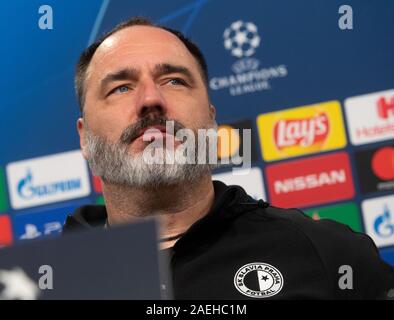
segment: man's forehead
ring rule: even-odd
[[[150,62],[154,65],[165,61],[169,61],[189,63],[193,63],[193,57],[184,44],[173,34],[165,30],[159,28],[148,26],[132,26],[119,31],[107,38],[98,48],[95,53],[91,62],[91,66],[102,68],[106,66],[111,66],[123,63],[129,63],[128,59],[132,59],[135,63]]]
[[[178,37],[172,33],[162,28],[151,26],[136,25],[127,27],[116,32],[103,41],[100,47],[111,46],[119,42],[125,41],[128,42],[159,42],[164,40],[167,42],[173,42],[182,45],[182,43]]]

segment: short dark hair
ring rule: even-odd
[[[105,39],[117,32],[128,27],[135,26],[150,26],[166,30],[178,37],[197,61],[202,77],[206,86],[208,82],[208,70],[205,58],[198,46],[180,32],[176,30],[160,25],[154,23],[150,20],[144,17],[133,17],[117,25],[111,30],[103,35],[95,42],[83,51],[77,63],[75,78],[75,88],[80,108],[81,115],[83,115],[83,108],[85,100],[85,83],[87,71],[95,52]]]

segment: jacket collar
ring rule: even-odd
[[[214,220],[225,217],[226,218],[230,218],[238,215],[246,211],[249,211],[255,208],[256,201],[254,201],[240,186],[228,186],[219,181],[213,181],[215,197],[214,202],[208,214],[193,224],[189,229],[187,233],[195,228],[206,224],[206,221]],[[107,219],[107,214],[105,206],[101,205],[87,205],[77,208],[73,215],[67,217],[65,224],[63,228],[63,233],[76,230],[87,229],[94,227],[104,227]]]

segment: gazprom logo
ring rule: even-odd
[[[20,197],[24,199],[29,200],[35,197],[44,197],[61,193],[63,193],[79,189],[81,188],[81,179],[80,178],[58,181],[52,183],[39,185],[35,185],[33,181],[33,177],[31,169],[27,169],[27,175],[20,180],[17,186],[17,192]]]
[[[87,164],[80,151],[71,151],[32,159],[24,160],[8,164],[6,168],[8,187],[10,195],[11,205],[13,209],[20,209],[78,198],[86,197],[90,195],[90,182]]]
[[[373,239],[378,248],[390,246],[394,246],[394,195],[389,195],[368,199],[363,201],[361,205],[365,229],[366,233]]]
[[[394,235],[394,225],[389,209],[387,205],[385,205],[384,208],[383,213],[377,217],[374,223],[374,230],[380,237],[384,237],[385,238]]]

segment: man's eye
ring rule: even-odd
[[[170,83],[172,85],[177,85],[175,86],[182,85],[186,85],[186,82],[183,80],[179,78],[175,78],[171,79],[167,82]]]
[[[120,85],[122,86],[119,86],[110,91],[109,95],[110,94],[115,93],[124,93],[129,91],[130,89],[129,87],[125,85]]]

